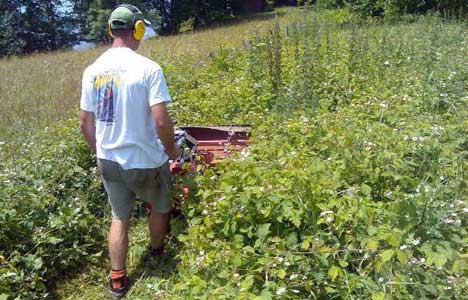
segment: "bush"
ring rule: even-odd
[[[409,25],[372,24],[328,11],[324,13],[307,15],[305,20],[282,29],[276,25],[267,36],[256,36],[244,45],[247,53],[220,51],[201,63],[204,67],[194,76],[185,77],[183,92],[176,93],[177,105],[194,108],[180,113],[180,120],[215,122],[247,122],[254,125],[251,148],[198,178],[198,195],[184,204],[183,210],[189,221],[187,232],[178,237],[183,243],[177,280],[170,292],[172,299],[424,299],[466,299],[468,287],[464,280],[468,274],[467,241],[468,204],[464,196],[466,192],[466,132],[464,119],[466,111],[464,54],[458,48],[467,39],[461,24],[445,24],[433,16],[417,18]]]
[[[102,228],[103,195],[89,151],[81,137],[76,122],[67,121],[45,130],[32,137],[2,143],[0,151],[0,212],[0,295],[1,299],[37,299],[45,297],[50,289],[58,279],[69,276],[69,272],[99,257],[105,235]]]

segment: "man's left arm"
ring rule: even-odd
[[[86,140],[88,144],[91,148],[94,153],[96,152],[96,143],[95,126],[94,113],[83,110],[81,110],[79,115],[80,129]]]

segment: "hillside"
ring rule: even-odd
[[[362,20],[344,10],[306,11],[289,10],[278,19],[254,20],[234,26],[147,42],[140,51],[163,64],[173,98],[171,112],[180,124],[249,124],[253,125],[250,150],[231,158],[216,168],[197,174],[196,178],[182,178],[194,191],[182,206],[183,216],[173,220],[166,258],[146,262],[142,260],[147,245],[145,215],[139,207],[134,210],[127,268],[133,285],[126,299],[468,299],[468,260],[467,137],[468,33],[463,23],[434,16],[408,17],[394,24],[375,19]],[[2,128],[9,128],[0,147],[0,248],[0,299],[103,299],[109,295],[105,287],[108,266],[105,239],[109,212],[94,162],[77,129],[76,108],[81,70],[104,49],[86,52],[43,55],[1,62],[0,69],[12,75],[20,68],[30,84],[21,83],[12,76],[0,79],[6,89],[8,113],[2,110]],[[40,99],[48,99],[37,114],[33,105]],[[60,82],[72,82],[68,90],[62,91]],[[255,35],[256,23],[264,26]]]
[[[27,57],[14,57],[0,61],[0,73],[9,75],[0,77],[0,89],[2,93],[0,116],[0,136],[28,131],[34,128],[44,128],[49,123],[67,118],[72,113],[76,113],[81,87],[81,78],[83,70],[104,51],[105,47],[98,48],[81,52],[63,52],[38,54]],[[256,32],[260,33],[266,30],[277,20],[281,23],[292,23],[299,13],[294,9],[286,8],[274,12],[251,15],[237,21],[230,25],[220,26],[191,33],[160,38],[154,38],[143,42],[138,52],[152,58],[163,66],[174,62],[183,61],[194,63],[201,60],[211,52],[217,50],[220,46],[227,47],[240,47],[243,41]]]

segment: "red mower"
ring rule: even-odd
[[[186,175],[189,172],[193,172],[214,166],[234,152],[240,151],[246,148],[249,144],[249,134],[251,127],[246,125],[240,126],[235,125],[231,126],[182,126],[175,129],[175,137],[176,143],[182,150],[181,157],[176,161],[171,161],[170,168],[172,174],[176,182],[180,182],[177,177]],[[177,215],[180,214],[180,202],[190,194],[189,188],[183,184],[177,184],[181,194],[174,197],[174,205],[173,214]],[[201,168],[197,167],[201,164]]]

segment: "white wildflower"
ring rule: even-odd
[[[325,211],[324,211],[320,213],[320,216],[324,216],[329,214],[333,214],[333,211],[329,210]]]
[[[400,245],[400,250],[404,250],[407,249],[407,245],[402,245],[401,247]]]
[[[420,240],[418,239],[413,239],[411,242],[412,245],[416,246],[420,244]]]
[[[286,292],[286,288],[285,287],[281,287],[276,291],[276,295],[281,295],[285,293]]]
[[[245,149],[242,150],[240,154],[241,156],[241,160],[243,160],[247,158],[250,154],[249,150],[245,148]]]

